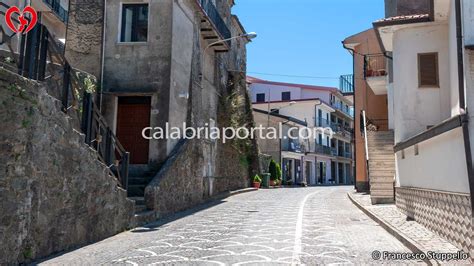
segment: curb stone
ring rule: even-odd
[[[348,197],[354,205],[376,222],[389,233],[405,245],[410,250],[415,253],[424,253],[423,248],[418,244],[403,233],[395,228],[390,224],[384,221],[371,211],[366,208],[360,203],[352,197],[351,192],[348,192]],[[439,261],[424,259],[426,260],[422,260],[429,265],[441,265]]]

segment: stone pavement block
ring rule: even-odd
[[[410,246],[415,249],[414,252],[423,252],[425,253],[430,251],[440,253],[456,253],[461,250],[449,242],[428,229],[416,221],[407,220],[407,216],[400,211],[398,209],[395,204],[372,205],[370,199],[370,195],[363,193],[349,192],[348,194],[355,204],[369,212],[376,217],[374,218],[394,230],[393,234],[403,238],[403,241]],[[468,261],[464,261],[450,262],[453,263],[472,263],[469,259]],[[439,262],[444,264],[447,262]]]

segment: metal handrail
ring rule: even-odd
[[[129,154],[120,143],[118,139],[112,132],[94,102],[92,94],[88,93],[81,84],[81,82],[77,76],[79,72],[71,67],[65,57],[63,48],[44,25],[38,23],[32,31],[27,34],[21,36],[19,56],[14,51],[11,44],[11,39],[15,34],[8,37],[5,41],[10,49],[10,53],[16,64],[17,73],[26,78],[39,81],[51,80],[56,90],[52,91],[62,103],[62,111],[68,114],[71,110],[76,110],[76,114],[80,113],[80,102],[82,102],[82,117],[78,117],[82,124],[81,130],[86,136],[86,143],[97,151],[99,160],[108,166],[110,174],[116,177],[122,187],[126,189],[128,181]],[[0,24],[0,32],[5,33],[4,27]],[[6,4],[0,3],[1,7],[10,8]],[[0,11],[0,15],[5,15],[5,12]]]
[[[367,177],[370,185],[370,180],[369,157],[368,143],[367,134],[367,122],[366,111],[362,109],[361,114],[363,124],[364,142],[365,155],[367,171]]]

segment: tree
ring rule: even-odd
[[[279,179],[278,172],[277,164],[273,159],[270,161],[269,170],[270,176],[270,180],[274,181]]]
[[[278,180],[282,180],[282,172],[280,164],[277,163],[276,165],[277,171],[277,178]]]

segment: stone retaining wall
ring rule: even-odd
[[[60,111],[61,103],[46,93],[46,89],[36,83],[25,80],[14,74],[0,69],[0,214],[0,264],[16,264],[26,262],[100,240],[126,230],[132,222],[134,211],[134,203],[126,198],[126,191],[119,188],[117,180],[108,174],[107,168],[97,160],[97,154],[84,143],[84,136],[73,129],[72,119]]]
[[[422,224],[439,235],[465,251],[470,253],[474,258],[474,250],[473,241],[474,233],[472,221],[472,212],[469,195],[412,188],[398,187],[396,190],[396,205],[404,214]]]

